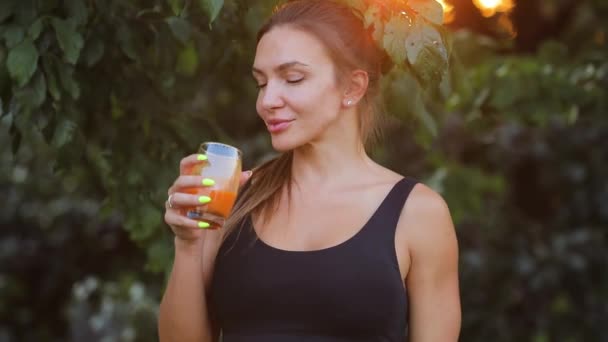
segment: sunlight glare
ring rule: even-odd
[[[473,0],[474,4],[478,7],[484,17],[490,17],[494,15],[498,12],[509,12],[515,6],[513,0]]]
[[[453,21],[454,17],[454,6],[450,3],[445,0],[436,0],[443,8],[444,16],[443,14],[444,19],[444,23],[449,23]]]

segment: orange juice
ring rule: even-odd
[[[215,185],[208,187],[200,186],[183,189],[183,192],[198,196],[209,196],[212,200],[204,205],[196,206],[186,209],[187,216],[192,219],[204,221],[211,224],[214,229],[221,227],[230,214],[235,203],[239,186],[242,164],[239,151],[230,146],[216,143],[203,144],[208,148],[201,147],[200,153],[204,154],[209,158],[183,170],[184,174],[200,176],[211,179],[215,182]]]
[[[200,207],[195,207],[187,208],[188,211],[195,211],[199,215],[204,216],[203,211],[212,214],[220,216],[225,219],[228,218],[236,200],[237,195],[235,192],[220,190],[212,190],[209,194],[209,192],[199,188],[192,188],[184,190],[186,192],[195,195],[206,195],[211,198],[211,202],[206,205],[206,208]]]
[[[207,205],[207,209],[210,213],[218,215],[224,218],[228,218],[231,211],[235,202],[237,196],[238,195],[234,192],[219,190],[214,190],[210,192],[211,202]]]

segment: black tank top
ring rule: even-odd
[[[365,225],[351,239],[332,247],[311,251],[288,251],[275,248],[258,239],[251,223],[251,217],[247,218],[242,227],[227,238],[218,251],[209,302],[213,320],[222,330],[223,342],[272,342],[311,341],[326,342],[349,341],[407,341],[408,302],[395,251],[395,232],[400,214],[409,194],[417,182],[411,178],[404,178],[394,186]]]

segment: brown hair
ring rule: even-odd
[[[356,15],[352,8],[331,0],[292,0],[276,8],[269,19],[258,32],[257,42],[272,29],[279,26],[287,26],[299,29],[309,33],[322,41],[335,65],[337,82],[341,82],[354,70],[362,70],[367,72],[369,80],[367,91],[359,106],[358,126],[363,141],[367,146],[376,142],[380,136],[379,121],[382,110],[382,100],[380,96],[380,82],[383,72],[387,71],[391,65],[387,54],[376,45],[369,30],[365,29],[360,15]],[[248,184],[242,191],[231,215],[224,226],[226,236],[251,213],[261,214],[266,221],[277,207],[282,191],[286,185],[289,194],[291,190],[291,171],[293,152],[289,151],[263,164],[256,169]]]

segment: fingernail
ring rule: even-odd
[[[203,204],[207,204],[207,203],[211,202],[211,198],[207,196],[200,196],[198,199],[199,203]]]
[[[251,170],[247,170],[249,171],[246,171],[248,179],[250,177],[251,177],[253,172]]]
[[[210,227],[210,224],[206,222],[201,222],[203,221],[199,222],[198,223],[198,227],[201,229],[206,229]]]
[[[202,181],[202,185],[205,186],[213,186],[217,183],[212,179],[208,178],[204,178]]]
[[[199,154],[197,157],[198,160],[201,161],[206,161],[208,159],[207,156],[203,154]]]

